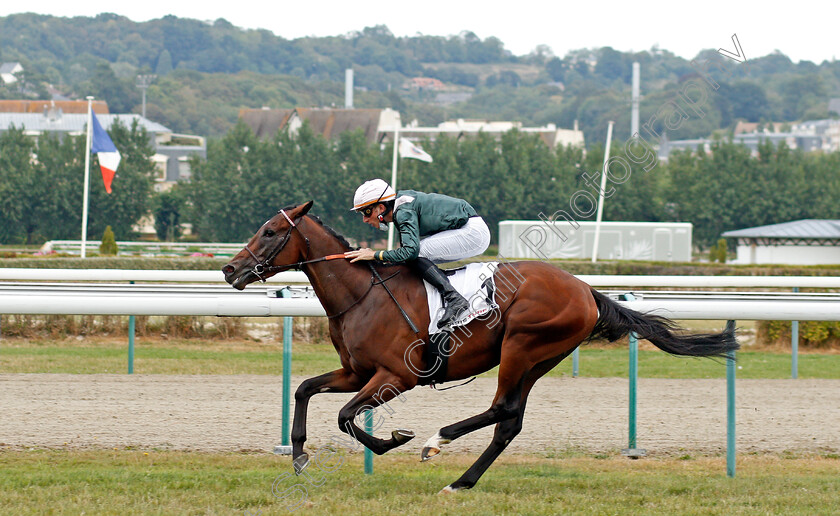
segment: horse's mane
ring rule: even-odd
[[[345,237],[337,232],[332,228],[324,223],[318,216],[311,213],[306,214],[325,229],[327,232],[329,234],[338,240],[340,244],[341,244],[349,250],[355,249],[347,240]],[[293,209],[298,205],[291,205],[283,208],[284,211]]]

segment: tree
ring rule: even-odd
[[[114,256],[118,254],[118,249],[114,233],[110,226],[106,226],[105,230],[102,237],[101,242],[99,249],[100,254],[104,256]]]
[[[181,214],[184,204],[180,189],[177,184],[172,190],[158,194],[154,199],[153,204],[154,208],[153,210],[155,231],[160,241],[174,242],[181,234]]]
[[[155,74],[161,77],[171,72],[173,69],[172,57],[168,50],[164,49],[160,53],[155,70]]]

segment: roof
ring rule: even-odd
[[[803,220],[736,230],[723,233],[722,237],[741,238],[761,238],[798,239],[840,239],[840,220],[814,219]]]
[[[285,127],[290,117],[294,111],[293,109],[271,109],[263,108],[261,109],[241,109],[239,113],[239,118],[243,120],[252,130],[258,138],[272,138],[278,132],[281,127]]]
[[[832,98],[829,100],[828,109],[829,113],[833,112],[839,114],[840,114],[840,98]]]
[[[87,121],[87,114],[61,114],[55,117],[48,117],[43,114],[21,113],[0,113],[0,131],[6,130],[13,125],[18,128],[23,128],[27,131],[48,132],[84,132]],[[171,133],[172,131],[159,123],[153,122],[136,114],[97,114],[98,119],[105,130],[109,130],[114,121],[118,120],[129,129],[135,120],[139,120],[139,125],[151,133]]]
[[[59,109],[64,113],[87,113],[87,101],[83,100],[77,101],[59,101],[37,100],[0,100],[0,113],[42,113],[46,109]],[[97,115],[108,114],[109,112],[107,102],[102,100],[97,100],[92,102],[92,108]]]
[[[342,132],[362,129],[368,142],[375,141],[379,130],[381,109],[333,109],[311,108],[281,109],[241,109],[239,116],[252,130],[259,138],[269,138],[274,136],[278,130],[286,128],[295,116],[308,122],[313,131],[327,139],[336,139]]]
[[[20,63],[16,62],[5,62],[0,65],[0,74],[7,74],[14,73],[16,68],[20,66]]]
[[[299,108],[295,111],[302,120],[307,120],[312,130],[327,139],[335,139],[343,132],[362,129],[368,142],[374,142],[378,133],[381,109],[321,109]]]

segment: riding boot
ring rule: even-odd
[[[423,279],[425,280],[441,293],[445,308],[444,313],[438,323],[438,328],[443,328],[450,327],[453,322],[457,321],[461,314],[469,308],[469,304],[465,298],[452,286],[447,276],[430,260],[426,258],[417,258],[415,261],[415,267],[420,273]]]

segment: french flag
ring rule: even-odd
[[[112,193],[111,184],[116,172],[121,159],[120,154],[109,136],[100,124],[94,112],[91,111],[92,119],[92,134],[91,153],[97,153],[101,169],[104,185],[107,193]]]

